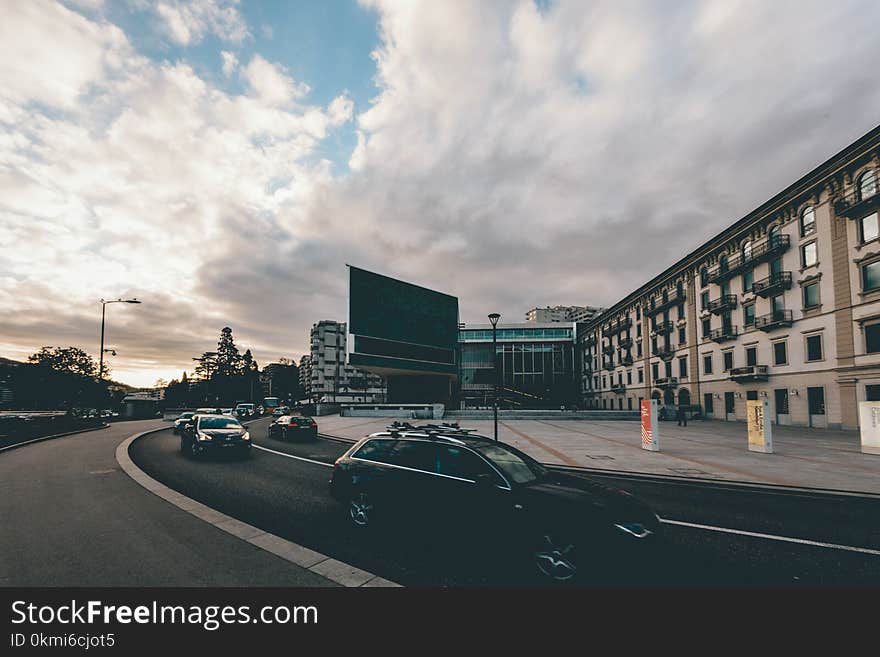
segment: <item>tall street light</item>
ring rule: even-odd
[[[106,305],[112,303],[122,303],[139,304],[142,302],[134,298],[130,299],[121,299],[106,301],[103,299],[99,300],[102,304],[101,342],[99,362],[99,380],[103,380],[103,359],[105,350],[104,347],[105,325],[105,319]]]
[[[497,443],[498,439],[498,392],[499,376],[497,350],[497,324],[501,316],[499,313],[492,313],[487,316],[491,323],[493,332],[493,348],[494,380],[493,408],[494,424],[494,438]]]

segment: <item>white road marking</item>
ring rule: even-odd
[[[809,540],[746,531],[699,524],[660,518],[660,522],[667,524],[676,525],[719,532],[735,534],[759,538],[814,546],[833,549],[856,552],[880,556],[880,550],[876,550],[865,548],[813,541]]]
[[[282,452],[259,446],[260,445],[253,444],[252,447],[258,449],[272,453],[277,455],[311,463],[319,465],[326,467],[333,467],[333,464],[318,461],[302,457],[297,456]]]

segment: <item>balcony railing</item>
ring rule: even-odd
[[[620,364],[625,366],[629,366],[633,364],[633,358],[632,356],[627,354],[620,358]]]
[[[610,345],[603,345],[602,348],[602,353],[606,354],[607,355],[613,355],[615,350],[614,346],[609,344]]]
[[[720,343],[736,339],[738,335],[738,327],[734,326],[723,326],[723,327],[712,329],[710,333],[710,339],[718,343]]]
[[[663,322],[658,322],[654,327],[652,331],[655,335],[664,335],[669,333],[674,330],[674,323],[671,321],[667,321]]]
[[[683,303],[686,299],[686,293],[684,289],[680,290],[676,289],[667,293],[666,297],[654,297],[650,299],[647,310],[647,315],[653,315],[669,307]]]
[[[862,194],[857,185],[851,185],[834,203],[834,210],[837,215],[853,219],[860,218],[874,209],[880,206],[880,193],[875,192],[871,194]]]
[[[654,355],[658,356],[665,361],[669,361],[673,358],[676,351],[672,346],[668,345],[664,346],[661,346],[654,350]]]
[[[792,276],[790,271],[785,271],[772,274],[768,277],[755,282],[752,287],[752,292],[757,295],[765,298],[775,294],[784,290],[790,289],[792,285]]]
[[[722,295],[719,299],[712,300],[708,303],[707,308],[712,314],[719,314],[724,311],[736,308],[737,302],[737,295],[728,294],[726,295]]]
[[[731,255],[725,265],[719,264],[708,271],[708,283],[718,283],[729,278],[746,269],[768,260],[785,251],[790,247],[790,235],[773,235],[753,244],[747,252],[739,252]]]
[[[660,388],[674,388],[678,386],[678,381],[677,377],[662,377],[655,380],[655,385]]]
[[[790,327],[793,323],[793,316],[791,310],[778,310],[771,313],[757,317],[755,320],[755,327],[763,331],[768,331],[783,327]]]
[[[614,370],[615,366],[613,362],[613,360],[609,361],[602,360],[602,369],[605,370]]]
[[[626,392],[626,387],[624,384],[618,383],[612,385],[611,390],[612,393],[622,394]]]
[[[612,322],[606,325],[603,329],[603,331],[606,336],[615,335],[632,326],[632,322],[631,318],[627,317]]]
[[[618,347],[621,348],[628,349],[632,347],[633,343],[632,338],[625,338],[623,339],[619,339],[618,343]]]
[[[769,376],[769,368],[765,365],[752,365],[742,367],[734,368],[729,371],[730,377],[733,380],[740,383],[763,381],[767,381]]]

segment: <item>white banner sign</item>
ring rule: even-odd
[[[859,421],[861,441],[861,452],[868,454],[875,454],[880,455],[880,402],[869,401],[859,402]]]
[[[748,450],[763,453],[773,453],[772,440],[772,428],[770,420],[769,403],[767,399],[763,400],[747,400]]]
[[[640,409],[641,413],[641,445],[643,449],[650,451],[659,451],[659,435],[657,417],[657,400],[642,400]]]

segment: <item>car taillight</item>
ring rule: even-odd
[[[317,423],[313,421],[312,420],[311,426],[313,427],[317,427]]]
[[[296,428],[298,425],[295,423],[291,423],[287,425],[291,428]]]

